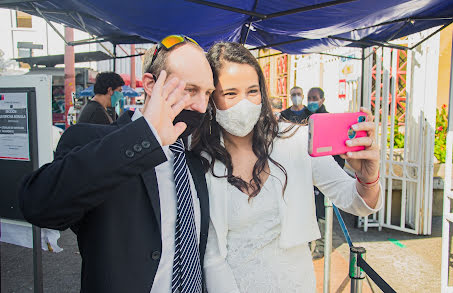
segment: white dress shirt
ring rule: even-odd
[[[174,155],[168,146],[161,146],[167,158],[167,161],[155,167],[156,175],[158,186],[160,200],[161,218],[161,228],[162,248],[161,257],[151,290],[151,293],[171,292],[171,283],[173,271],[173,263],[175,247],[175,230],[177,211],[177,202],[176,193],[173,170],[173,165]],[[188,171],[193,202],[195,222],[198,242],[200,241],[200,205],[194,183],[188,166],[186,171]],[[161,145],[161,140],[156,131],[149,121],[147,121],[149,126],[157,140]],[[131,119],[134,121],[142,117],[142,113],[137,109],[134,113]]]

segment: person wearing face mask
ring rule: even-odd
[[[95,96],[84,106],[78,118],[79,123],[109,124],[116,120],[116,113],[112,110],[110,115],[108,110],[113,109],[122,98],[123,100],[122,87],[125,83],[121,76],[113,72],[105,72],[97,74],[94,86],[94,92]]]
[[[378,211],[382,205],[382,194],[379,182],[379,152],[377,144],[373,142],[375,130],[370,111],[363,109],[368,115],[368,121],[356,124],[357,129],[367,131],[368,137],[347,141],[348,145],[364,145],[366,150],[344,155],[357,173],[357,179],[353,179],[342,170],[330,156],[313,158],[308,155],[308,131],[306,126],[276,121],[269,102],[264,75],[256,59],[245,47],[237,43],[218,43],[209,49],[207,56],[214,75],[215,92],[211,95],[210,109],[201,126],[193,133],[192,150],[202,158],[210,200],[210,224],[204,266],[208,291],[217,293],[274,292],[315,292],[316,288],[312,257],[307,243],[321,236],[316,221],[313,190],[314,183],[340,208],[354,214],[364,216]]]
[[[314,87],[309,90],[307,100],[308,98],[308,102],[307,106],[302,113],[301,117],[303,121],[307,121],[310,116],[315,113],[329,113],[326,109],[324,103],[325,99],[324,92],[320,87]],[[316,213],[318,221],[318,225],[323,233],[324,226],[323,222],[325,218],[324,195],[315,185],[314,189],[315,199]],[[323,257],[324,253],[324,238],[320,238],[313,242],[312,245],[313,256],[315,259]],[[345,160],[339,155],[332,156],[341,168],[343,168],[345,164]]]
[[[146,66],[142,81],[145,94],[145,103],[142,109],[127,111],[112,124],[104,125],[80,123],[68,128],[61,137],[53,163],[45,165],[25,178],[19,193],[22,212],[26,220],[38,226],[63,230],[69,227],[76,233],[82,259],[81,292],[121,293],[126,292],[158,293],[163,292],[199,293],[206,292],[204,274],[202,269],[209,224],[209,200],[201,161],[186,146],[183,141],[200,124],[206,110],[210,94],[214,91],[212,71],[202,48],[191,38],[181,35],[170,35],[161,40],[147,55]]]
[[[325,99],[324,96],[324,92],[321,88],[317,87],[314,87],[309,90],[308,95],[307,110],[309,110],[303,114],[307,116],[308,117],[304,117],[304,119],[309,118],[310,115],[314,113],[328,113],[325,107],[324,103]]]
[[[305,108],[303,104],[303,99],[304,97],[302,88],[295,86],[290,91],[292,106],[281,112],[280,113],[280,120],[293,122],[294,123],[301,123],[303,119],[302,120],[304,110]]]
[[[324,104],[325,99],[324,95],[324,91],[321,88],[317,87],[313,87],[308,91],[307,100],[307,106],[302,109],[299,116],[297,117],[301,120],[297,121],[304,124],[308,122],[308,119],[312,114],[317,113],[328,113]]]

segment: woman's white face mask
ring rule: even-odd
[[[260,116],[262,105],[261,103],[257,105],[247,99],[244,99],[239,102],[233,106],[228,109],[224,110],[219,110],[216,106],[216,120],[222,128],[226,130],[230,134],[240,137],[244,137],[252,131],[258,120]]]

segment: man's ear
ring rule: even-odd
[[[113,87],[108,87],[107,92],[106,94],[112,96],[114,91],[112,88]]]
[[[153,74],[149,73],[144,73],[143,77],[142,78],[143,88],[145,92],[148,97],[151,96],[152,91],[155,84],[155,80]]]

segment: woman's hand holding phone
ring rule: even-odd
[[[366,131],[367,135],[363,137],[354,138],[345,142],[349,146],[362,146],[366,149],[354,152],[348,152],[340,156],[348,162],[348,163],[355,172],[360,182],[365,183],[375,182],[379,176],[379,147],[375,140],[375,133],[376,131],[374,121],[373,123],[374,118],[370,110],[362,107],[361,111],[367,114],[366,122],[359,122],[351,127],[356,131]]]
[[[313,114],[309,120],[309,128],[308,151],[309,155],[314,157],[340,154],[339,155],[347,161],[356,174],[357,180],[356,182],[357,190],[366,203],[371,207],[376,207],[379,197],[379,145],[374,141],[376,132],[372,114],[369,109],[361,108],[361,112],[353,113],[339,113]]]

